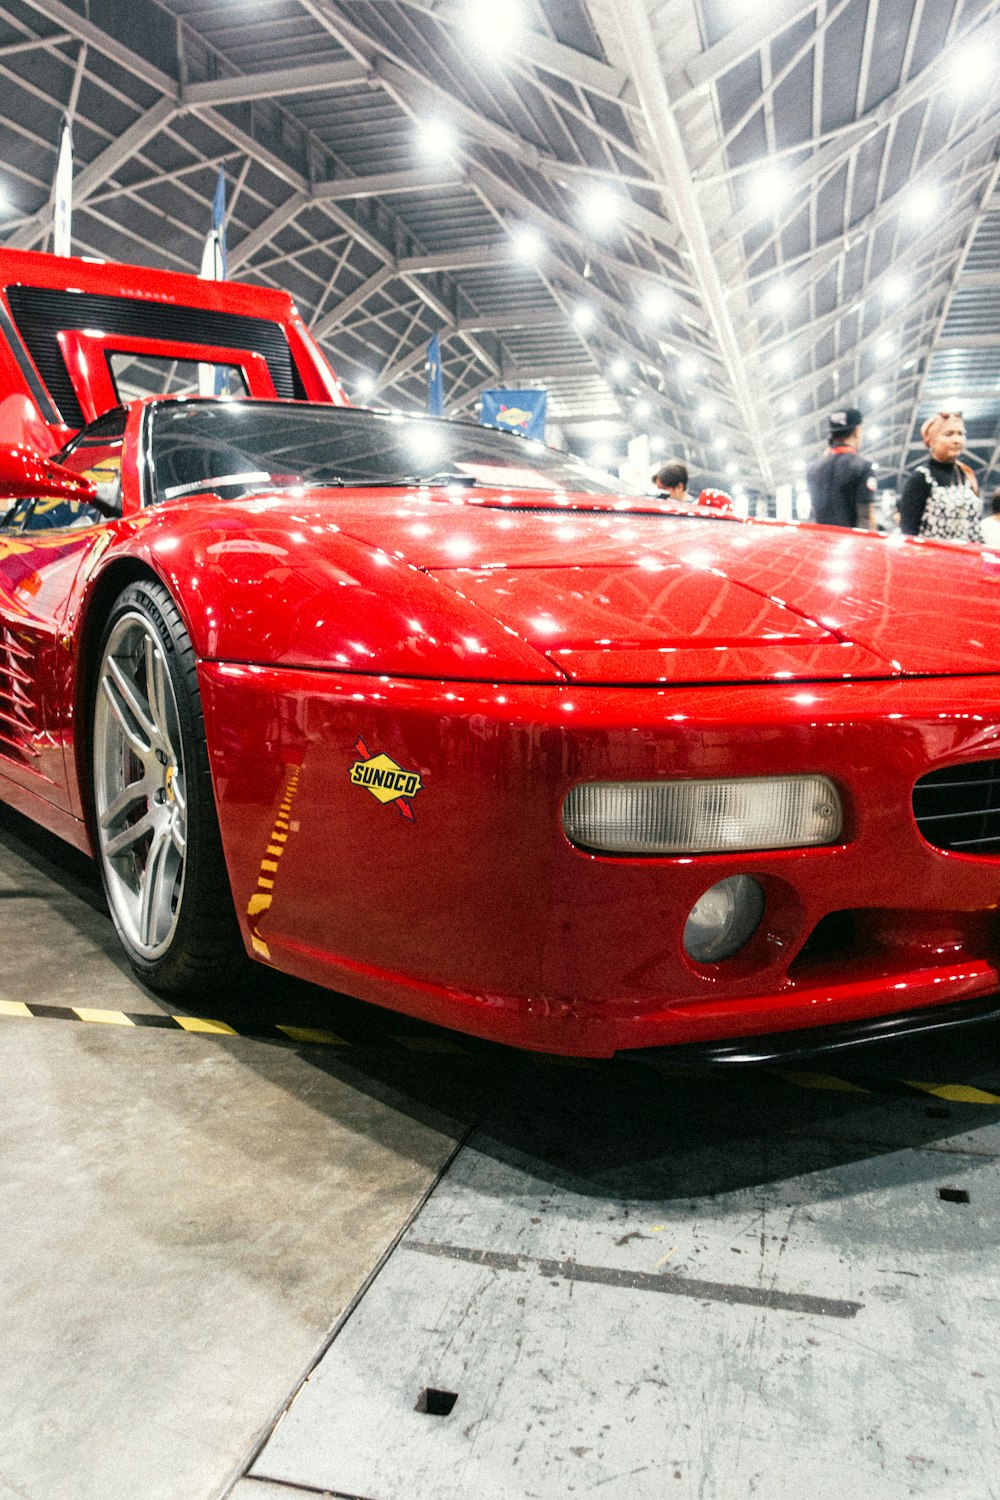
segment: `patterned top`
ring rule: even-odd
[[[942,464],[932,460],[916,467],[906,485],[900,505],[902,531],[913,535],[966,542],[982,545],[981,516],[982,505],[965,468],[959,464]]]

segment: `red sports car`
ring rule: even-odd
[[[730,1058],[799,1049],[804,1029],[820,1045],[991,1012],[1000,980],[1000,559],[985,551],[768,522],[631,495],[563,455],[487,429],[318,403],[251,399],[140,398],[96,418],[53,459],[9,444],[0,455],[0,796],[100,860],[112,915],[135,970],[156,989],[210,995],[243,951],[280,970],[471,1033],[531,1048],[582,1056],[694,1042]]]
[[[607,493],[607,481],[555,453],[479,428],[306,403],[145,399],[85,427],[56,464],[7,450],[6,491],[19,490],[0,526],[0,738],[4,797],[100,858],[114,920],[137,972],[167,992],[208,985],[229,971],[238,940],[263,961],[318,982],[485,1036],[570,1054],[742,1037],[952,1005],[997,989],[1000,850],[1000,563],[988,553],[767,523]],[[121,476],[104,485],[84,478],[112,456]]]

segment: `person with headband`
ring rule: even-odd
[[[965,445],[965,429],[962,414],[958,412],[939,412],[926,420],[921,427],[921,437],[929,452],[929,460],[916,466],[908,478],[899,503],[901,532],[908,535],[964,542],[982,545],[981,510],[977,481],[971,469],[958,460]]]

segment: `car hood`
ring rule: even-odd
[[[340,529],[420,568],[545,655],[573,681],[599,683],[632,683],[813,680],[997,671],[1000,654],[1000,562],[988,553],[805,525],[749,522],[583,496],[573,508],[529,496],[478,492],[454,496],[424,491],[387,506],[385,493],[335,497]]]

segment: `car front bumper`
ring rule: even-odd
[[[696,1044],[857,1023],[986,996],[1000,988],[1000,860],[934,850],[920,835],[910,806],[914,781],[945,763],[1000,754],[1000,676],[661,689],[469,684],[203,662],[200,677],[223,842],[249,949],[285,972],[485,1038],[556,1053],[596,1057],[627,1049]],[[630,858],[594,856],[570,845],[562,831],[559,808],[569,788],[581,781],[801,774],[827,774],[839,788],[846,820],[841,842],[831,847],[721,856]],[[766,893],[765,919],[745,950],[721,964],[697,965],[684,955],[681,936],[690,906],[717,880],[740,871],[755,876]],[[394,779],[377,796],[362,765],[370,761]]]

